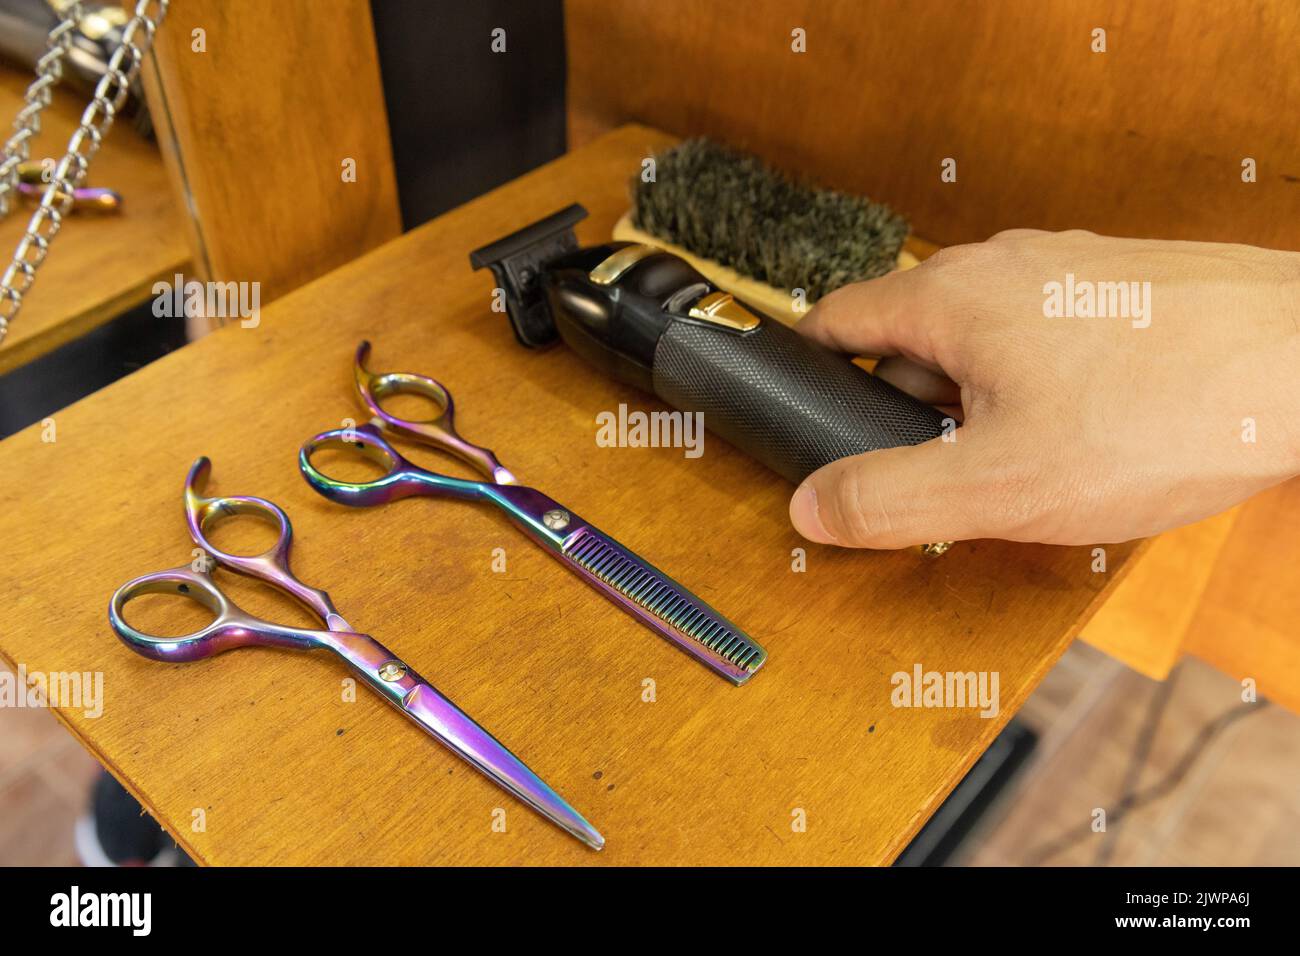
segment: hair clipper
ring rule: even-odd
[[[588,214],[577,203],[470,254],[473,269],[490,268],[504,294],[515,336],[524,347],[543,347],[559,339],[604,373],[655,395],[678,411],[702,413],[705,427],[795,483],[833,460],[883,448],[917,444],[942,435],[945,418],[935,410],[716,287],[683,259],[652,246],[617,241],[579,249],[573,226]]]

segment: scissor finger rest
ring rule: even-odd
[[[286,647],[296,649],[311,649],[322,645],[310,632],[279,626],[251,616],[232,603],[216,586],[207,573],[183,567],[140,576],[121,586],[110,600],[109,617],[112,628],[128,647],[145,657],[168,662],[186,662],[204,659],[237,647],[253,645]],[[124,608],[135,597],[150,594],[176,594],[201,604],[214,614],[214,619],[204,628],[183,636],[163,636],[148,634],[130,625],[125,619]]]
[[[486,486],[481,482],[454,478],[425,470],[408,461],[389,444],[375,425],[367,424],[354,428],[329,430],[315,436],[300,447],[299,467],[307,482],[326,499],[350,506],[372,506],[415,495],[445,495],[475,500],[484,496]],[[373,480],[356,482],[332,478],[316,468],[311,459],[314,454],[327,449],[340,450],[360,455],[386,469],[386,474]]]
[[[187,476],[184,494],[186,520],[193,541],[222,566],[282,588],[320,615],[329,627],[348,630],[327,594],[300,581],[292,572],[289,561],[293,532],[289,517],[278,505],[264,498],[245,496],[205,497],[202,492],[212,471],[209,458],[199,457],[192,466]],[[242,515],[255,517],[277,527],[277,541],[261,555],[240,555],[219,548],[207,537],[211,528],[225,519]]]
[[[195,542],[210,553],[225,558],[233,569],[240,569],[240,565],[287,564],[292,537],[292,526],[285,512],[272,502],[262,498],[243,496],[228,496],[206,497],[203,493],[211,472],[211,461],[206,457],[199,457],[192,465],[185,482],[184,501],[187,524]],[[261,555],[247,556],[226,552],[212,544],[207,535],[210,528],[226,518],[240,515],[255,517],[277,527],[278,535],[276,542]]]
[[[354,366],[355,387],[359,398],[375,418],[394,434],[439,448],[458,457],[478,470],[495,484],[515,484],[515,478],[497,459],[493,451],[464,440],[455,429],[455,404],[450,392],[439,382],[427,376],[405,372],[373,373],[364,367],[370,351],[370,342],[362,341],[357,349]],[[381,404],[383,398],[399,394],[415,394],[430,399],[442,410],[437,418],[421,421],[402,419],[386,411]]]
[[[454,433],[454,400],[449,392],[441,383],[429,377],[412,373],[373,373],[364,366],[370,352],[370,342],[363,340],[357,348],[354,365],[354,377],[359,397],[375,416],[397,429],[414,431],[435,443],[443,441]],[[424,420],[407,420],[391,415],[380,404],[382,399],[397,394],[416,394],[430,399],[440,410],[435,418]]]

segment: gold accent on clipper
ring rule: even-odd
[[[633,244],[617,250],[591,270],[588,276],[591,281],[599,285],[611,285],[638,262],[647,257],[662,251],[656,247],[644,244]]]
[[[688,314],[692,318],[739,331],[749,331],[758,327],[761,319],[735,300],[731,294],[719,291],[711,293],[703,297],[690,309]]]
[[[921,546],[921,553],[925,555],[934,556],[938,556],[943,554],[948,551],[954,542],[949,541],[947,542],[937,542],[925,544]]]

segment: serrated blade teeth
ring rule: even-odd
[[[617,594],[621,602],[653,617],[659,629],[695,656],[739,684],[756,672],[766,659],[765,650],[696,596],[631,552],[588,527],[568,541],[563,552],[583,574]]]

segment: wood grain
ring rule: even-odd
[[[666,134],[631,125],[435,220],[274,303],[255,330],[231,325],[149,366],[57,415],[57,443],[31,428],[0,444],[0,537],[11,574],[0,581],[0,656],[33,671],[90,670],[106,674],[103,717],[60,708],[57,714],[200,862],[220,864],[879,864],[891,861],[1020,705],[1127,567],[1137,546],[1111,547],[1108,573],[1093,574],[1089,550],[992,542],[961,544],[937,561],[912,552],[858,554],[808,545],[806,573],[792,572],[792,549],[806,546],[787,523],[790,485],[712,437],[697,460],[676,449],[598,448],[595,416],[622,403],[653,410],[658,404],[595,373],[568,350],[523,351],[491,304],[491,279],[468,269],[468,251],[576,200],[592,212],[578,230],[583,241],[605,240],[625,206],[624,180],[646,150],[669,144]],[[296,525],[295,568],[306,581],[328,589],[350,622],[384,640],[511,747],[606,834],[608,849],[597,856],[533,815],[432,743],[364,689],[355,704],[341,701],[342,668],[327,657],[252,649],[197,664],[166,666],[132,655],[108,629],[104,610],[114,588],[132,575],[191,561],[179,494],[187,466],[200,453],[214,458],[214,491],[263,495],[283,505]],[[409,500],[378,509],[347,510],[316,497],[297,474],[295,451],[310,434],[360,416],[350,392],[350,356],[361,337],[373,340],[375,367],[435,374],[455,393],[461,432],[493,448],[517,475],[573,507],[686,584],[765,643],[771,658],[744,688],[729,686],[591,592],[496,513],[460,501]],[[892,673],[924,669],[998,671],[1001,709],[994,720],[966,710],[891,707]],[[270,608],[249,586],[232,591],[250,611]],[[492,832],[492,811],[507,809],[507,832]],[[507,572],[492,572],[493,548],[505,549]],[[796,809],[807,812],[807,832],[791,831]],[[191,815],[202,809],[207,829],[195,833]]]
[[[1300,594],[1296,570],[1300,565],[1300,479],[1294,479],[1211,519],[1154,538],[1136,568],[1124,579],[1084,629],[1081,637],[1147,676],[1162,680],[1185,654],[1198,656],[1236,679],[1253,679],[1260,695],[1300,714]]]
[[[308,0],[175,0],[156,39],[154,64],[143,75],[173,186],[191,212],[187,234],[201,277],[223,281],[260,282],[263,304],[397,236],[401,229],[388,129],[369,3],[364,0],[332,0],[325,8]],[[355,160],[356,181],[343,180],[343,160]],[[205,52],[195,51],[194,31],[204,30]]]
[[[1205,659],[1236,679],[1253,678],[1260,694],[1300,714],[1300,541],[1300,479],[1294,479],[1245,503],[1217,560],[1186,631],[1184,650]]]
[[[1290,0],[1181,0],[1177,4],[1089,0],[995,3],[972,0],[752,0],[744,5],[696,0],[569,0],[566,4],[571,142],[578,144],[625,121],[645,122],[682,136],[705,134],[756,152],[787,169],[887,202],[910,218],[917,233],[942,245],[976,241],[1009,227],[1084,228],[1110,234],[1243,242],[1281,248],[1300,249],[1300,141],[1287,118],[1300,114],[1300,72],[1293,67],[1300,34],[1300,9]],[[940,164],[948,156],[957,160],[957,182],[940,182]],[[1249,156],[1257,162],[1257,183],[1242,183],[1242,160]],[[791,30],[805,29],[807,53],[791,52]],[[1107,30],[1107,52],[1091,52],[1093,29]]]
[[[1087,624],[1081,637],[1151,679],[1164,680],[1183,655],[1186,635],[1225,545],[1231,535],[1242,505],[1214,517],[1160,535],[1151,542],[1140,562]]]
[[[149,298],[154,283],[189,270],[189,257],[178,212],[158,150],[125,122],[118,122],[91,163],[86,184],[114,188],[124,196],[122,213],[112,216],[74,215],[64,224],[0,350],[0,374],[24,364],[77,337]],[[79,93],[59,88],[42,116],[42,133],[32,142],[32,159],[61,158],[87,100]],[[0,115],[7,124],[20,108],[29,77],[10,66],[0,66]],[[34,203],[20,201],[10,216],[0,223],[0,255],[7,264],[34,210]]]

